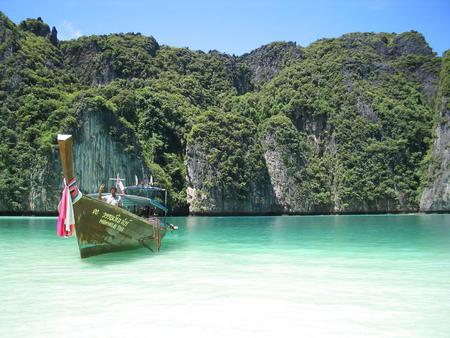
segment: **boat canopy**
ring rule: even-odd
[[[145,206],[152,206],[157,208],[163,211],[167,215],[168,210],[167,205],[167,190],[163,188],[157,187],[153,185],[153,178],[150,179],[150,184],[144,180],[142,184],[138,184],[137,175],[136,178],[136,185],[124,186],[125,179],[120,178],[118,173],[116,178],[109,178],[110,181],[114,181],[116,182],[115,186],[122,192],[117,195],[122,196],[122,204],[124,207]],[[160,202],[153,198],[156,192],[164,192],[164,203]]]
[[[169,211],[168,210],[166,206],[159,202],[154,199],[147,197],[132,195],[123,194],[119,194],[122,198],[122,202],[125,207],[128,206],[132,206],[136,205],[141,206],[146,206],[150,205],[155,207],[165,212]]]
[[[127,186],[126,185],[125,190],[135,190],[152,191],[165,191],[166,189],[161,188],[153,186],[145,185],[135,185],[133,186]]]
[[[165,214],[168,210],[166,206],[159,202],[154,199],[147,197],[134,195],[122,194],[116,194],[121,197],[123,207],[127,207],[140,206],[144,207],[147,206],[152,206],[157,208],[165,212]],[[92,198],[98,197],[98,193],[91,193],[93,194],[88,194],[89,197],[94,197]],[[106,194],[102,194],[102,196],[108,196],[111,194],[107,193]]]

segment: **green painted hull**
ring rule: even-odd
[[[111,252],[127,250],[141,247],[145,247],[153,251],[159,251],[162,239],[166,232],[166,227],[161,225],[158,219],[147,220],[131,213],[124,209],[107,204],[103,201],[86,196],[82,196],[80,200],[73,205],[75,217],[75,228],[81,257],[84,258]]]

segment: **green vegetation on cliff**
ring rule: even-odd
[[[450,176],[450,170],[448,165],[450,156],[448,150],[450,139],[449,129],[450,119],[450,49],[444,53],[440,75],[440,84],[435,103],[435,115],[433,131],[433,143],[427,154],[422,161],[422,179],[420,189],[418,190],[420,198],[420,208],[424,211],[447,211],[450,207],[448,196],[448,184]]]
[[[28,20],[16,27],[10,20],[0,13],[0,98],[1,102],[0,111],[0,183],[2,187],[0,194],[0,204],[6,210],[19,210],[27,208],[30,188],[35,182],[36,168],[45,168],[48,163],[48,156],[54,148],[54,137],[59,130],[64,129],[66,124],[64,120],[72,109],[74,101],[74,93],[77,87],[76,83],[63,69],[63,60],[60,50],[52,44],[47,34],[41,34],[49,28],[39,20]]]
[[[234,114],[217,110],[208,110],[197,119],[188,136],[188,141],[196,147],[190,151],[200,152],[204,155],[207,165],[211,170],[208,178],[199,182],[204,191],[217,190],[222,194],[222,198],[240,200],[246,197],[253,190],[267,182],[267,175],[262,153],[262,148],[257,138],[258,132],[256,124],[250,119],[239,114]]]
[[[138,155],[159,183],[169,188],[172,197],[171,206],[177,212],[188,212],[186,188],[193,188],[197,194],[189,200],[207,211],[226,211],[228,200],[235,199],[252,208],[241,210],[254,212],[264,198],[277,207],[272,210],[315,213],[413,210],[417,208],[419,185],[423,170],[420,164],[431,145],[434,106],[441,60],[434,55],[421,34],[414,32],[395,34],[352,33],[336,39],[322,39],[306,48],[297,47],[294,43],[276,42],[239,57],[212,51],[208,53],[159,45],[154,38],[132,33],[84,37],[74,40],[57,42],[56,33],[40,20],[29,19],[16,25],[0,12],[0,183],[4,188],[0,193],[0,210],[26,210],[30,208],[30,187],[42,184],[41,175],[53,174],[56,152],[55,136],[59,132],[78,132],[80,117],[95,111],[114,116],[115,124],[108,127],[110,135],[123,145],[124,152]]]

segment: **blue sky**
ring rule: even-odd
[[[303,47],[318,39],[336,37],[349,32],[363,31],[368,32],[402,32],[412,30],[421,31],[434,51],[440,55],[450,47],[450,0],[432,0],[426,1],[408,0],[352,0],[334,1],[314,0],[310,1],[266,0],[228,0],[224,1],[204,0],[177,1],[111,0],[40,0],[36,1],[0,0],[0,9],[16,23],[28,17],[42,17],[48,24],[57,28],[61,39],[71,39],[82,35],[105,34],[115,32],[140,32],[145,35],[153,35],[160,44],[208,51],[214,49],[232,54],[240,55],[264,44],[274,41],[295,41]]]

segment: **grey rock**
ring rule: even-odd
[[[274,42],[272,43],[258,48],[249,53],[242,55],[239,59],[244,63],[248,65],[252,73],[253,81],[257,84],[259,84],[270,81],[274,77],[285,67],[289,64],[302,57],[302,49],[297,46],[295,42]]]
[[[440,93],[436,107],[437,107],[438,123],[435,129],[435,139],[432,147],[431,158],[427,174],[427,183],[423,191],[420,202],[420,210],[425,212],[450,211],[450,108],[449,88],[444,86],[448,86],[448,80],[450,77],[448,62],[450,55],[448,50],[444,56],[447,60],[442,69],[441,74]]]
[[[74,168],[75,176],[78,180],[81,191],[86,192],[97,192],[99,186],[102,182],[110,185],[114,183],[105,181],[110,178],[115,178],[118,173],[125,180],[126,184],[134,183],[135,175],[141,178],[148,177],[148,171],[143,165],[143,160],[139,157],[137,152],[130,154],[123,152],[124,146],[113,139],[109,132],[109,127],[118,124],[112,114],[103,114],[99,112],[92,112],[84,116],[82,120],[82,126],[74,135]]]
[[[216,168],[207,159],[208,150],[194,142],[192,142],[187,145],[186,157],[187,177],[188,184],[187,193],[187,200],[189,204],[189,213],[195,215],[235,215],[244,214],[251,215],[281,213],[282,210],[278,203],[270,182],[268,173],[264,182],[258,182],[252,181],[248,187],[245,196],[238,196],[230,190],[225,188],[220,185],[213,185],[209,184],[218,173]]]
[[[111,114],[87,111],[82,113],[80,129],[75,130],[73,151],[74,171],[80,190],[84,193],[93,193],[98,191],[99,186],[102,182],[111,187],[114,183],[107,180],[116,177],[117,173],[126,180],[125,184],[134,184],[135,174],[140,178],[149,176],[147,168],[143,164],[143,160],[138,156],[139,150],[137,145],[136,152],[130,154],[123,151],[123,146],[110,135],[109,128],[113,125],[117,125],[117,121]],[[59,153],[55,151],[34,164],[30,180],[29,192],[22,206],[24,212],[41,213],[56,212],[62,189],[62,172],[59,159]],[[9,212],[2,207],[0,200],[0,212]]]
[[[53,25],[50,36],[50,42],[55,46],[57,46],[58,45],[57,30]]]
[[[298,213],[308,211],[306,206],[307,202],[299,193],[299,185],[300,183],[286,165],[283,158],[290,157],[297,157],[296,154],[292,154],[287,146],[279,143],[275,135],[275,131],[267,130],[263,138],[262,142],[264,146],[264,156],[270,177],[271,184],[273,188],[278,204],[283,207],[283,213]],[[302,166],[302,164],[298,162],[298,166]]]
[[[362,116],[372,123],[376,123],[378,120],[376,113],[368,103],[366,103],[364,99],[360,97],[358,97],[356,107],[357,105],[357,109],[361,116]]]
[[[391,53],[396,56],[401,56],[413,54],[417,55],[430,56],[434,56],[433,52],[431,48],[426,41],[422,34],[415,31],[412,31],[399,34],[394,37],[393,43],[394,47],[392,49]]]
[[[36,18],[38,19],[29,19],[22,21],[19,25],[20,28],[26,31],[32,32],[34,34],[41,37],[47,37],[50,33],[50,29],[48,25],[49,24],[44,23],[41,17]]]

